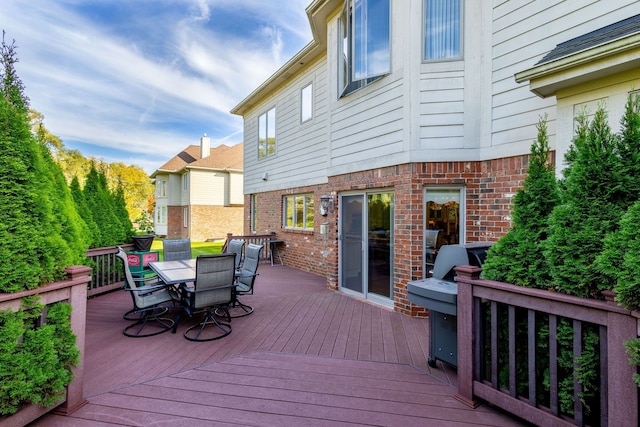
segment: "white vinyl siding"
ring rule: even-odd
[[[305,73],[290,77],[285,85],[264,104],[258,104],[255,109],[245,115],[244,124],[244,141],[257,141],[257,116],[266,110],[266,106],[275,104],[277,111],[277,155],[259,160],[256,154],[256,146],[245,142],[244,171],[244,192],[249,193],[261,192],[267,189],[287,187],[295,181],[296,185],[308,185],[327,182],[328,130],[328,91],[326,58],[321,58],[310,65]],[[313,80],[314,112],[314,119],[300,126],[300,89]],[[261,179],[266,171],[269,180]]]
[[[414,162],[475,161],[529,154],[539,118],[547,113],[551,148],[556,146],[556,97],[542,99],[530,92],[528,84],[515,82],[514,74],[532,67],[558,44],[639,13],[635,0],[621,0],[606,9],[604,1],[576,0],[572,2],[494,1],[463,0],[462,58],[437,61],[424,61],[424,8],[426,0],[391,1],[391,72],[384,77],[340,98],[340,53],[342,39],[339,22],[342,2],[335,2],[335,9],[326,21],[326,38],[318,41],[324,50],[318,56],[304,57],[304,65],[296,61],[291,73],[286,68],[243,105],[245,149],[245,193],[259,193],[325,183],[330,176]],[[277,154],[257,161],[258,116],[274,107],[277,112]],[[301,89],[313,81],[313,119],[301,124]],[[560,148],[556,160],[561,164],[564,151]]]
[[[235,173],[231,172],[229,175],[229,205],[240,205],[244,204],[243,183],[243,173]]]
[[[228,206],[228,197],[227,184],[229,177],[227,173],[193,170],[190,172],[191,178],[191,187],[194,189],[191,195],[191,205],[205,205]]]

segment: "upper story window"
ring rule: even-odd
[[[313,116],[313,84],[309,83],[308,85],[301,89],[301,123],[311,120]]]
[[[424,52],[424,60],[428,61],[452,59],[457,59],[462,57],[461,46],[462,20],[461,18],[462,0],[424,0],[424,17],[425,21]]]
[[[303,194],[299,195],[284,196],[284,228],[292,229],[313,230],[314,226],[314,201],[313,194]]]
[[[345,4],[339,20],[339,44],[338,51],[340,56],[339,61],[339,91],[342,96],[354,91],[374,81],[390,72],[390,0],[345,0]]]
[[[189,175],[185,173],[186,174],[183,174],[181,178],[182,178],[182,187],[184,191],[187,191],[189,189],[188,184],[188,177]]]
[[[275,119],[276,115],[275,110],[275,106],[265,113],[260,115],[258,121],[258,158],[264,158],[275,154],[276,150],[276,140]]]
[[[158,180],[156,183],[157,189],[156,187],[156,191],[157,197],[167,197],[167,181],[165,180]]]

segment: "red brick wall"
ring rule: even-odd
[[[395,251],[394,280],[394,306],[396,311],[412,315],[422,315],[426,310],[413,306],[407,299],[406,285],[408,281],[422,279],[424,266],[423,253],[424,205],[424,187],[429,186],[463,186],[466,190],[466,242],[495,241],[511,228],[510,210],[513,196],[522,185],[528,165],[528,155],[478,162],[450,162],[406,164],[330,177],[328,185],[295,188],[284,191],[261,193],[257,194],[257,234],[264,234],[273,231],[287,243],[281,250],[285,264],[327,277],[328,287],[338,289],[338,252],[337,229],[339,208],[337,194],[344,191],[383,189],[393,189],[395,197],[394,238]],[[317,207],[314,232],[291,231],[282,228],[282,196],[288,194],[300,194],[314,192],[316,207],[320,205],[320,195],[333,194],[337,209],[326,217],[319,216]],[[246,195],[244,233],[249,234],[250,220],[249,210],[250,198]],[[330,223],[329,241],[324,241],[320,235],[320,224],[326,221]]]
[[[184,227],[184,206],[169,206],[167,216],[168,223],[167,238],[173,239],[178,238],[191,238],[192,241],[204,241],[208,239],[225,239],[227,233],[242,234],[243,224],[244,206],[202,206],[198,205],[189,207],[189,212],[190,218],[188,227]]]
[[[184,228],[183,206],[168,206],[167,213],[167,219],[168,223],[167,232],[167,239],[188,238],[188,228]]]
[[[190,207],[191,221],[191,232],[190,236],[192,241],[205,241],[208,239],[225,239],[227,233],[242,234],[243,224],[244,206],[205,206],[197,205]]]
[[[327,221],[337,222],[335,212],[327,217],[319,215],[320,196],[327,193],[326,186],[309,186],[283,191],[259,193],[256,200],[257,210],[257,219],[256,234],[268,234],[274,231],[278,239],[282,239],[286,242],[277,248],[282,257],[283,262],[287,265],[316,274],[327,276],[331,273],[334,266],[329,269],[327,263],[335,264],[337,257],[337,244],[335,231],[336,227],[334,223],[331,227],[332,234],[325,243],[320,235],[320,223]],[[305,194],[314,192],[316,209],[314,231],[291,230],[282,227],[283,195]],[[245,204],[244,234],[250,234],[250,195],[245,195]]]

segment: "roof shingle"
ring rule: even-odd
[[[194,167],[216,169],[226,169],[243,170],[243,142],[232,146],[222,145],[210,149],[210,155],[204,159],[200,157],[200,145],[190,145],[177,155],[172,158],[157,170],[170,171],[178,171],[186,167]]]
[[[637,15],[596,30],[559,44],[539,61],[536,65],[538,65],[556,60],[612,41],[638,33],[640,33],[640,15]]]

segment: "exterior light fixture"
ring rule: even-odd
[[[329,212],[334,212],[334,202],[332,197],[325,194],[320,197],[320,214],[323,216],[327,216]]]

